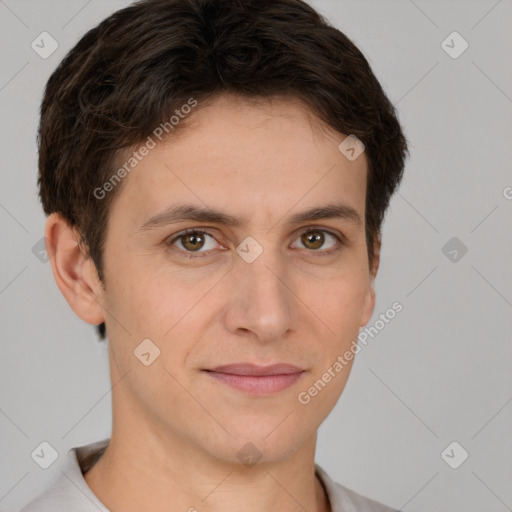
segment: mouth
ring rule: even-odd
[[[237,364],[225,365],[214,368],[210,370],[203,370],[206,374],[217,381],[225,384],[240,391],[253,395],[265,395],[275,393],[283,390],[291,386],[301,377],[305,370],[289,364],[276,364],[268,366],[260,366],[249,363],[239,363]]]

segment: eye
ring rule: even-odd
[[[206,241],[208,237],[213,241],[215,241],[214,237],[205,231],[194,229],[189,229],[180,233],[166,243],[167,245],[172,246],[178,241],[180,246],[179,252],[183,254],[187,258],[202,257],[205,251],[199,251],[206,246],[206,250],[214,249],[215,244],[209,247]],[[197,257],[194,253],[200,253]]]
[[[301,242],[305,247],[313,252],[316,252],[318,256],[327,256],[339,251],[344,244],[342,237],[331,232],[323,229],[313,227],[308,229],[301,234],[300,239]],[[326,234],[334,241],[331,246],[324,250],[318,250],[325,244]]]

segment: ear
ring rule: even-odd
[[[76,228],[71,227],[69,223],[58,213],[52,213],[46,221],[45,234],[46,249],[56,283],[62,293],[73,310],[81,319],[90,324],[97,325],[104,321],[103,307],[99,304],[103,302],[103,288],[98,278],[96,268],[91,259],[86,257],[79,245],[79,236]]]
[[[365,326],[369,322],[374,310],[376,299],[374,286],[376,277],[380,263],[381,236],[380,232],[375,240],[374,249],[374,260],[372,268],[370,270],[370,280],[368,290],[365,297],[362,316],[361,319],[360,326]]]

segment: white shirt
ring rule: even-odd
[[[110,512],[88,486],[82,475],[91,468],[103,453],[108,445],[110,438],[83,446],[72,448],[67,452],[61,476],[43,492],[22,508],[19,512]],[[399,512],[378,502],[365,497],[333,481],[321,467],[315,463],[315,472],[324,486],[327,495],[330,502],[332,512]]]

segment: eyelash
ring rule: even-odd
[[[191,251],[186,251],[179,249],[173,249],[171,246],[177,241],[190,233],[197,234],[207,235],[215,239],[215,237],[206,231],[196,228],[191,228],[179,233],[165,244],[171,248],[171,250],[179,252],[182,256],[188,259],[200,258],[209,256],[209,251],[195,253]],[[334,237],[338,241],[336,247],[324,251],[318,250],[309,250],[309,252],[315,253],[316,256],[325,257],[329,256],[341,250],[345,244],[345,240],[343,236],[322,228],[310,227],[298,235],[301,236],[313,232],[324,232]]]

